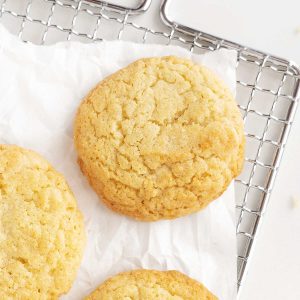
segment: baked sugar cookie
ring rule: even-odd
[[[58,299],[58,295],[68,292],[74,280],[81,261],[85,240],[84,226],[82,216],[78,209],[74,196],[62,175],[55,171],[48,162],[36,153],[16,146],[0,145],[0,299]]]
[[[134,271],[121,273],[107,280],[102,284],[90,295],[85,300],[122,300],[126,299],[137,300],[216,300],[217,298],[200,283],[177,271],[165,271],[143,270],[136,270]]]
[[[190,60],[176,57],[143,58],[105,79],[94,88],[80,105],[76,118],[74,135],[80,167],[94,189],[106,204],[115,211],[145,221],[176,218],[201,210],[224,192],[232,180],[240,173],[243,163],[245,142],[242,119],[234,98],[223,82],[214,74],[205,67],[194,63]]]

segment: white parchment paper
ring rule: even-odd
[[[213,70],[224,79],[231,89],[235,92],[235,74],[236,52],[223,50],[201,56],[192,55],[186,50],[173,46],[143,45],[126,42],[103,42],[95,44],[83,44],[76,42],[61,43],[51,46],[35,46],[22,43],[0,26],[0,143],[16,144],[37,151],[52,163],[66,178],[75,194],[80,208],[84,215],[88,240],[80,270],[71,291],[61,299],[81,299],[107,278],[121,271],[139,268],[148,268],[162,270],[176,269],[202,282],[221,299],[236,299],[236,249],[234,195],[232,185],[220,198],[209,205],[205,210],[189,216],[170,221],[161,221],[153,223],[138,222],[110,211],[99,200],[80,171],[76,161],[76,153],[74,149],[72,136],[74,115],[81,100],[101,79],[139,58],[151,56],[174,55],[192,58],[195,62],[202,63]]]

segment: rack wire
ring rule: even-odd
[[[25,42],[43,45],[65,40],[78,40],[86,42],[117,39],[128,40],[144,43],[177,44],[195,53],[202,53],[206,51],[212,51],[222,48],[234,49],[238,52],[237,71],[237,101],[245,123],[246,139],[246,154],[244,171],[235,182],[237,221],[236,230],[238,242],[238,273],[237,282],[238,290],[245,280],[245,276],[261,220],[267,207],[281,159],[294,118],[299,98],[300,70],[296,65],[289,61],[258,51],[243,46],[182,25],[172,20],[168,13],[168,5],[171,0],[164,0],[160,9],[161,17],[155,29],[151,27],[138,25],[143,22],[141,15],[147,13],[152,0],[142,0],[137,7],[127,7],[96,0],[26,0],[22,1],[6,0],[0,0],[0,22]],[[139,19],[139,24],[133,21]]]

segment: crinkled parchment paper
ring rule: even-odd
[[[80,270],[71,291],[61,299],[81,299],[108,277],[122,271],[138,268],[150,268],[162,270],[176,269],[202,282],[221,299],[234,299],[236,294],[236,249],[234,195],[232,186],[218,199],[201,212],[174,220],[151,223],[138,222],[110,211],[98,199],[77,165],[72,135],[74,115],[81,100],[95,84],[105,77],[139,58],[151,56],[174,55],[190,58],[209,67],[224,79],[234,93],[235,86],[235,74],[236,52],[223,50],[201,56],[192,55],[186,50],[174,46],[144,45],[118,41],[93,44],[83,44],[76,42],[61,43],[51,46],[35,46],[22,43],[0,27],[0,143],[16,144],[37,151],[50,161],[66,178],[76,196],[80,208],[84,215],[88,240]]]

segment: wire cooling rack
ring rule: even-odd
[[[150,6],[151,0],[141,0],[136,6],[127,7],[95,0],[86,1],[80,0],[0,0],[0,23],[4,24],[11,32],[17,35],[25,42],[31,42],[37,44],[50,44],[64,40],[79,40],[85,42],[118,39],[147,43],[176,44],[186,48],[195,53],[202,53],[206,51],[213,51],[223,47],[237,50],[238,54],[237,71],[237,99],[239,107],[244,119],[247,143],[244,171],[236,181],[236,210],[237,222],[236,228],[238,243],[238,273],[237,284],[239,289],[245,279],[245,275],[255,238],[268,202],[293,120],[299,98],[299,76],[300,72],[296,65],[286,60],[254,50],[182,25],[171,19],[168,13],[168,5],[171,0],[164,0],[160,9],[161,20],[158,16],[157,7],[152,11],[156,26],[138,25],[144,22],[143,14],[150,13],[154,3]]]

